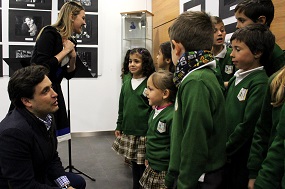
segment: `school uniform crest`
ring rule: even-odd
[[[143,94],[143,96],[147,97],[146,93],[147,89],[148,88],[144,88],[144,90],[142,94]]]
[[[225,65],[225,71],[224,69],[225,73],[230,74],[234,73],[233,72],[233,65]]]
[[[167,129],[166,123],[159,121],[157,126],[157,130],[159,133],[163,133],[166,132],[166,127]]]
[[[237,97],[239,100],[240,101],[244,101],[246,98],[246,94],[247,96],[248,89],[242,88],[238,94]]]

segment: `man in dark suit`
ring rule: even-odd
[[[65,172],[57,152],[57,140],[55,134],[55,127],[52,114],[58,110],[57,93],[53,90],[51,82],[47,76],[48,72],[47,68],[40,66],[30,66],[17,70],[10,79],[8,87],[9,98],[16,108],[9,112],[5,118],[0,122],[0,189],[7,189],[11,188],[16,189],[29,189],[33,188],[42,189],[58,189],[63,188],[74,189],[84,189],[86,185],[85,180],[80,176],[73,173]]]

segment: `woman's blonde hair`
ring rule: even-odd
[[[58,14],[58,16],[57,21],[53,24],[51,26],[55,27],[59,32],[63,38],[68,38],[72,36],[73,34],[73,24],[72,20],[75,19],[78,14],[80,14],[81,9],[82,10],[85,10],[83,6],[79,3],[77,2],[71,1],[66,3],[65,3],[61,8]],[[36,39],[38,39],[44,28],[40,31],[40,32]],[[70,19],[70,15],[72,15],[72,19]]]
[[[270,85],[271,95],[271,104],[273,107],[277,107],[281,106],[284,102],[284,97],[285,79],[285,65],[276,76],[275,76]]]

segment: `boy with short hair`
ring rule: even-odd
[[[265,25],[259,24],[251,24],[243,28],[237,30],[232,36],[230,40],[232,45],[233,50],[231,54],[232,60],[238,70],[229,82],[228,90],[226,96],[226,122],[228,133],[228,140],[226,144],[226,150],[228,159],[227,170],[227,187],[230,189],[246,189],[248,182],[248,175],[247,162],[255,126],[260,114],[261,108],[267,85],[268,78],[264,69],[270,62],[268,61],[274,47],[275,37]]]
[[[270,0],[245,0],[241,2],[235,7],[235,16],[237,20],[237,24],[236,28],[241,28],[254,23],[259,23],[265,25],[269,28],[274,17],[274,6],[272,1]],[[268,76],[270,76],[281,68],[285,65],[285,55],[282,49],[275,43],[274,49],[270,59],[269,62],[270,64],[266,67],[264,67]]]
[[[214,26],[214,39],[212,48],[212,52],[215,57],[217,61],[217,69],[219,68],[221,72],[223,83],[224,81],[226,86],[228,84],[227,83],[233,76],[235,72],[235,67],[232,62],[230,55],[232,51],[232,49],[227,47],[225,43],[225,40],[226,32],[224,24],[221,18],[217,16],[211,16],[212,21]]]
[[[198,11],[187,11],[180,15],[169,28],[169,34],[172,45],[172,60],[176,67],[174,75],[174,81],[178,89],[174,107],[175,107],[173,118],[171,137],[170,162],[168,172],[165,178],[165,183],[168,188],[174,188],[176,182],[179,189],[192,188],[190,189],[201,188],[213,189],[219,187],[222,181],[223,173],[223,167],[226,160],[225,149],[226,137],[224,97],[218,81],[215,75],[214,71],[216,64],[211,50],[213,43],[213,27],[210,16],[207,13]]]

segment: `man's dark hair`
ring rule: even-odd
[[[8,84],[8,91],[9,97],[14,106],[21,108],[23,108],[24,104],[22,103],[21,98],[25,97],[26,98],[32,99],[34,95],[35,90],[35,86],[44,80],[45,76],[48,75],[49,70],[45,67],[40,65],[30,65],[32,66],[25,67],[20,69],[15,72],[14,73],[11,77]]]

